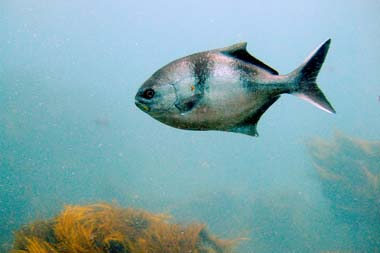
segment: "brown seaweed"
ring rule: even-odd
[[[208,233],[204,224],[190,224],[186,226],[169,223],[169,216],[161,214],[154,214],[141,210],[130,208],[122,208],[115,205],[103,204],[95,204],[84,206],[68,206],[55,218],[45,221],[37,221],[25,226],[15,233],[15,240],[12,252],[17,253],[136,253],[142,252],[151,253],[172,253],[183,252],[206,253],[218,253],[231,252],[232,241],[218,239]]]

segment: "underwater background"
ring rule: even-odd
[[[171,215],[176,222],[204,222],[211,232],[221,238],[243,238],[234,249],[238,252],[380,252],[380,81],[379,77],[380,53],[380,0],[353,1],[273,1],[172,1],[28,0],[0,0],[0,253],[12,249],[13,233],[25,223],[54,216],[68,204],[83,205],[100,202],[115,202],[124,207],[133,207]],[[224,132],[199,132],[179,130],[163,125],[138,109],[133,103],[137,88],[156,70],[174,59],[196,52],[223,47],[246,40],[250,53],[283,74],[291,72],[321,43],[332,37],[330,50],[318,78],[318,83],[336,110],[336,115],[328,114],[293,96],[285,95],[266,112],[258,126],[259,138]]]

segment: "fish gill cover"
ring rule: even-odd
[[[37,221],[25,226],[15,233],[15,239],[12,253],[58,253],[62,252],[81,253],[126,253],[130,252],[163,253],[185,252],[204,253],[229,253],[234,241],[222,240],[218,239],[208,233],[203,224],[190,224],[186,226],[168,223],[168,215],[151,213],[131,208],[122,208],[114,205],[104,204],[94,204],[85,206],[67,206],[57,217],[43,221]]]

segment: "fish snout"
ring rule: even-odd
[[[135,101],[135,105],[140,109],[145,112],[149,112],[150,111],[150,107],[148,105],[141,103],[137,101]]]
[[[143,94],[143,92],[142,91],[138,91],[135,97],[135,105],[140,109],[145,112],[149,112],[151,108],[150,108],[149,104],[148,106],[149,101],[147,101],[147,99],[142,96]]]
[[[147,103],[144,98],[140,97],[138,93],[135,98],[135,105],[140,109],[145,112],[149,112],[150,111],[150,107]]]

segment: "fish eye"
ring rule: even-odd
[[[143,97],[149,99],[153,98],[153,97],[155,93],[155,91],[153,89],[149,88],[150,89],[146,89],[143,94]]]

